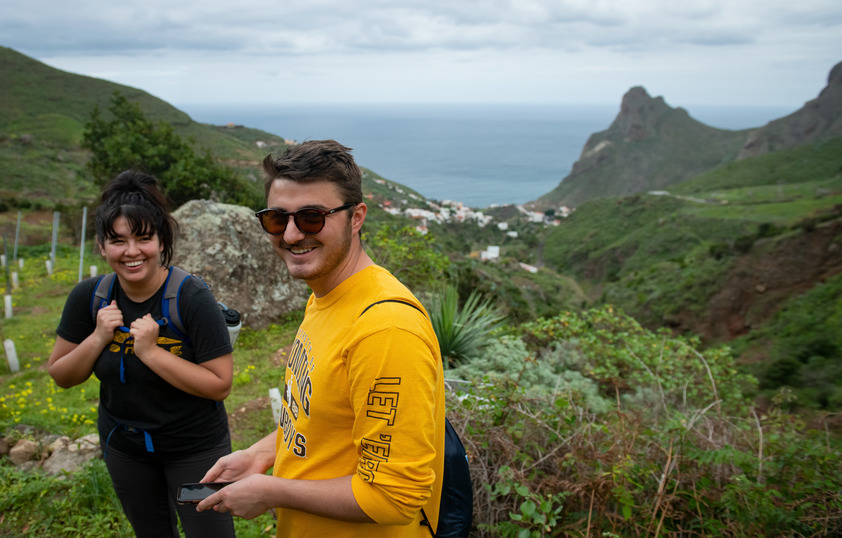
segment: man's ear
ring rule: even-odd
[[[364,223],[367,213],[367,207],[365,203],[361,201],[354,209],[351,218],[353,235],[358,234]]]

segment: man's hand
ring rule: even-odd
[[[233,482],[238,481],[255,474],[263,474],[266,470],[263,464],[250,452],[246,450],[239,450],[221,458],[208,470],[206,474],[201,480],[201,482]]]
[[[266,512],[271,506],[265,501],[270,496],[266,493],[271,487],[272,481],[281,480],[274,477],[262,474],[253,474],[229,485],[200,502],[197,506],[197,511],[201,512],[210,509],[220,512],[230,512],[234,515],[247,519],[252,519]]]

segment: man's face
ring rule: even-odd
[[[315,235],[306,235],[299,230],[290,216],[284,233],[276,236],[267,235],[276,252],[285,263],[291,276],[305,281],[318,297],[324,295],[350,275],[352,262],[349,257],[353,243],[353,238],[358,232],[365,214],[364,204],[326,216],[324,228]],[[267,198],[267,208],[291,212],[307,208],[327,210],[341,206],[345,203],[335,186],[330,182],[301,183],[277,178],[270,188]]]

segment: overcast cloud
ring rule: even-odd
[[[57,68],[140,88],[177,105],[207,103],[347,102],[616,103],[631,86],[643,85],[652,96],[662,95],[672,107],[710,104],[779,106],[795,110],[823,89],[830,69],[842,59],[842,2],[835,0],[508,0],[479,1],[461,0],[356,1],[338,0],[231,1],[93,1],[29,0],[0,4],[0,43]]]

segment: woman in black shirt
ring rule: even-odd
[[[166,285],[174,268],[169,267],[178,226],[154,177],[133,170],[120,173],[104,188],[95,219],[98,247],[116,276],[106,299],[95,301],[98,278],[85,279],[73,288],[66,302],[48,365],[50,374],[60,387],[67,388],[85,382],[93,372],[100,381],[98,426],[104,458],[124,510],[138,537],[178,536],[176,512],[188,536],[234,536],[232,516],[213,512],[197,513],[192,506],[179,507],[174,500],[179,484],[198,481],[219,457],[232,451],[224,402],[230,391],[233,374],[232,348],[222,314],[212,292],[196,277],[186,277],[178,288],[177,309],[184,332],[175,329],[163,306]]]

